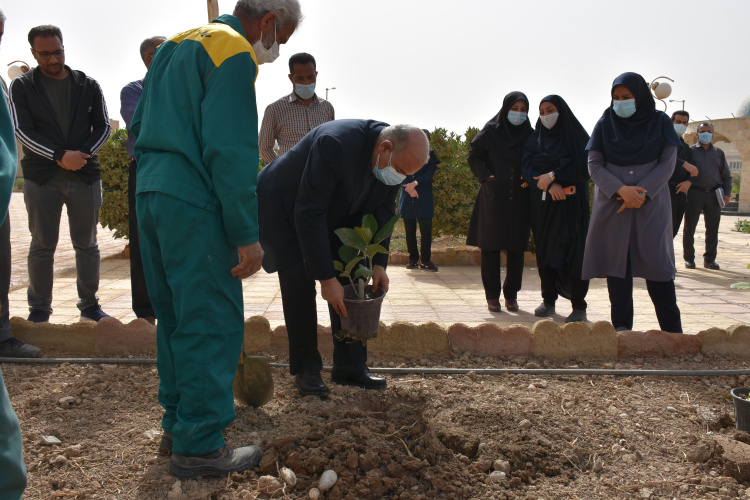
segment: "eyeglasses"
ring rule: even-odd
[[[46,60],[53,56],[57,59],[58,59],[64,56],[64,50],[62,49],[57,50],[53,52],[49,52],[45,51],[41,52],[32,49],[40,58]]]

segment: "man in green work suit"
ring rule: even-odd
[[[23,447],[21,431],[17,417],[11,405],[0,369],[0,499],[16,500],[21,498],[27,483],[27,474],[23,459]],[[0,93],[0,221],[5,220],[15,177],[17,165],[17,152],[14,126],[10,116],[6,99],[4,94]],[[3,37],[6,16],[0,7],[0,41]]]
[[[160,377],[159,402],[164,407],[162,447],[172,450],[169,471],[182,479],[253,469],[261,457],[260,447],[250,446],[234,449],[226,444],[221,431],[235,418],[232,383],[240,355],[244,329],[244,319],[241,280],[259,270],[263,253],[258,241],[256,186],[258,169],[258,124],[254,84],[259,65],[277,59],[279,45],[286,43],[302,19],[298,0],[238,0],[233,15],[222,15],[209,25],[175,35],[159,46],[145,79],[144,90],[130,128],[136,136],[135,154],[137,165],[137,211],[145,276],[149,295],[157,317],[157,365]]]

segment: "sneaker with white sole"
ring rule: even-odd
[[[110,317],[108,314],[104,313],[99,305],[94,305],[81,310],[80,321],[92,321],[97,322],[106,317]]]

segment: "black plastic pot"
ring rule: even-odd
[[[356,294],[351,284],[344,286],[345,297],[344,301],[348,316],[340,316],[343,331],[349,336],[354,338],[367,339],[376,337],[378,332],[379,326],[380,314],[383,300],[386,294],[382,287],[379,287],[374,298],[362,300],[356,299]],[[371,295],[371,286],[365,288],[367,297]]]
[[[741,430],[746,432],[750,432],[750,402],[746,398],[750,392],[750,388],[735,388],[730,391],[734,402],[736,429]]]

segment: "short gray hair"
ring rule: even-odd
[[[0,22],[5,22],[6,20],[7,19],[1,6],[0,7]]]
[[[234,12],[242,14],[251,19],[258,19],[269,13],[273,13],[277,15],[276,25],[278,29],[291,25],[294,26],[299,26],[303,18],[300,5],[298,0],[238,0]]]
[[[409,148],[416,158],[420,160],[422,164],[426,164],[429,159],[429,143],[425,134],[420,128],[412,125],[405,124],[389,125],[383,129],[379,136],[379,140],[389,140],[393,145],[394,148],[393,153],[400,153]]]
[[[712,131],[715,131],[714,125],[710,122],[702,122],[697,126],[696,131],[700,128],[704,126],[710,126]]]

